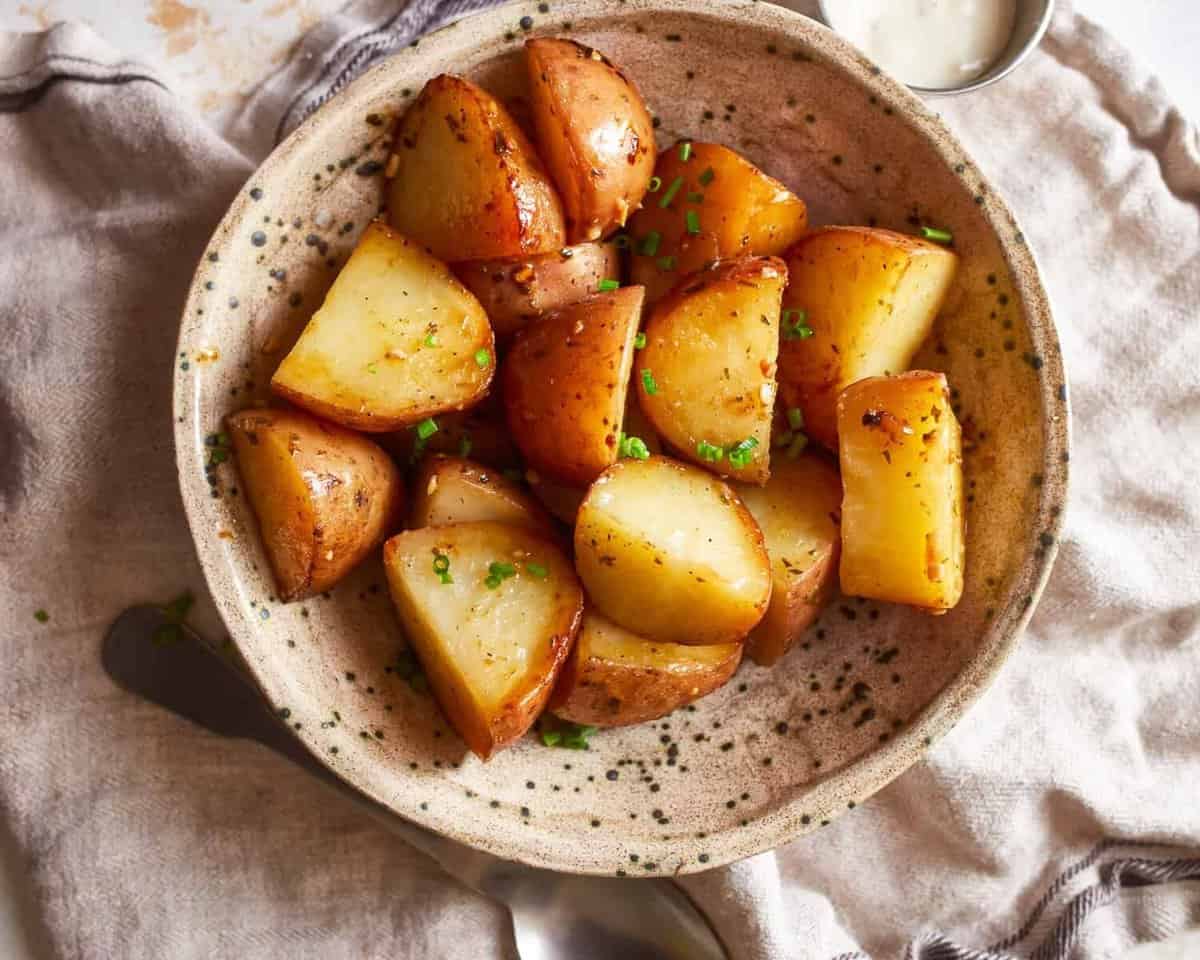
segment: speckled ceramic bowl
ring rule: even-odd
[[[904,770],[964,715],[1010,654],[1049,571],[1066,483],[1068,412],[1060,350],[1035,262],[1011,213],[940,121],[913,96],[817,23],[765,3],[676,0],[554,0],[505,6],[447,28],[383,63],[327,105],[272,154],[233,204],[200,264],[182,321],[174,398],[180,483],[200,558],[230,635],[268,699],[298,737],[342,778],[413,822],[503,857],[566,871],[647,876],[699,871],[777,846],[846,813]],[[967,443],[968,527],[966,595],[954,612],[940,618],[860,600],[838,599],[786,660],[770,671],[747,663],[724,689],[660,722],[599,733],[586,753],[545,747],[531,737],[484,764],[467,753],[430,698],[409,688],[391,666],[404,643],[375,558],[326,596],[288,606],[278,602],[233,463],[209,467],[206,441],[230,411],[267,400],[269,375],[320,300],[361,229],[380,210],[389,123],[429,77],[447,70],[471,76],[505,97],[519,94],[521,41],[539,33],[571,35],[610,54],[635,79],[659,121],[663,145],[682,135],[732,144],[805,198],[815,223],[871,223],[907,231],[919,220],[951,228],[963,261],[959,281],[920,363],[948,372]]]

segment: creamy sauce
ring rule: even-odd
[[[1015,0],[826,0],[825,9],[833,27],[854,43],[875,62],[908,84],[927,88],[942,89],[959,86],[983,74],[1003,52],[1012,34],[1015,16]]]

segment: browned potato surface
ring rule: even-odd
[[[538,143],[564,202],[568,240],[573,243],[601,238],[620,228],[640,203],[656,163],[652,121],[640,95],[632,83],[599,52],[569,39],[539,38],[526,41],[525,50]]]
[[[273,376],[271,386],[276,393],[322,417],[367,432],[392,431],[447,411],[460,410],[477,402],[487,390],[495,369],[494,339],[488,319],[478,301],[454,277],[446,267],[415,244],[378,221],[369,225],[315,314]]]
[[[679,456],[714,472],[750,483],[765,484],[770,471],[770,435],[776,388],[775,376],[779,339],[780,302],[788,273],[782,261],[772,257],[755,257],[721,263],[699,273],[655,305],[645,329],[646,345],[636,356],[634,374],[640,406],[662,438]]]
[[[504,471],[519,468],[521,464],[519,453],[511,439],[498,393],[494,391],[487,395],[476,405],[467,410],[437,415],[435,422],[438,430],[424,441],[419,440],[415,427],[392,433],[380,435],[379,442],[402,464],[414,462],[426,454],[444,454],[468,457],[484,465]]]
[[[428,677],[439,705],[472,751],[484,759],[522,736],[541,712],[578,629],[583,601],[580,585],[563,552],[551,542],[522,528],[494,522],[477,522],[407,531],[386,541],[384,559],[391,593],[405,632]]]
[[[621,277],[620,253],[612,243],[585,243],[548,253],[513,259],[473,261],[454,265],[453,270],[461,281],[479,299],[490,319],[497,337],[506,339],[538,316],[586,298],[598,290],[601,281]]]
[[[226,420],[243,486],[254,512],[280,600],[291,601],[329,589],[375,548],[399,521],[404,499],[401,476],[384,451],[367,438],[299,412],[259,408],[231,414]]]
[[[841,582],[844,593],[917,606],[940,614],[956,605],[962,593],[965,556],[960,427],[950,405],[947,382],[944,374],[919,370],[893,376],[868,378],[845,389],[838,401],[839,450],[843,484]]]
[[[647,303],[654,303],[688,275],[712,261],[756,255],[780,255],[800,237],[808,224],[805,204],[778,181],[770,177],[734,151],[720,144],[692,142],[688,159],[683,160],[684,147],[679,143],[660,153],[654,174],[662,181],[658,190],[645,196],[642,209],[630,219],[632,281],[647,287]]]
[[[591,485],[578,513],[574,536],[576,568],[596,609],[626,629],[652,640],[702,645],[726,643],[742,639],[765,614],[771,591],[770,565],[760,529],[731,486],[706,472],[659,455],[645,460],[621,459]]]
[[[887,230],[862,227],[826,227],[811,232],[786,254],[790,280],[783,301],[784,311],[804,311],[804,324],[813,334],[799,337],[786,317],[779,359],[780,391],[787,406],[802,408],[808,434],[831,450],[837,450],[836,405],[838,394],[851,383],[871,376],[903,372],[930,331],[955,274],[958,256],[943,246]]]
[[[520,332],[505,359],[501,376],[509,426],[514,440],[537,475],[570,486],[584,487],[616,460],[643,294],[641,288],[631,287],[598,294],[544,317]]]
[[[425,458],[413,481],[410,525],[414,528],[480,521],[493,521],[523,527],[548,537],[557,536],[553,522],[542,507],[522,490],[520,486],[498,472],[467,459],[440,455],[432,455]]]
[[[639,723],[660,718],[720,687],[733,675],[742,657],[742,643],[697,646],[649,641],[624,629],[593,610],[585,610],[578,638],[551,696],[548,709],[561,718],[584,725],[617,726]]]
[[[399,123],[389,167],[388,216],[391,224],[446,262],[523,256],[557,250],[566,242],[560,200],[529,140],[502,105],[487,92],[461,77],[442,75],[429,81]]]
[[[774,459],[770,479],[764,488],[739,484],[738,492],[763,532],[772,570],[772,592],[767,614],[751,633],[746,645],[748,656],[761,665],[769,666],[780,660],[826,605],[836,584],[842,485],[836,468],[822,456],[810,451],[793,460],[781,454]]]

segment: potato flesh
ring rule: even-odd
[[[818,615],[836,584],[842,487],[837,470],[819,454],[809,452],[795,459],[777,456],[772,466],[772,475],[765,487],[738,485],[738,492],[763,532],[772,570],[772,594],[767,614],[753,630],[747,642],[747,655],[765,667],[779,661]]]
[[[802,236],[808,223],[805,204],[778,181],[770,177],[734,151],[723,145],[695,142],[688,160],[682,161],[679,144],[660,152],[655,172],[662,184],[658,192],[646,195],[642,208],[630,220],[632,282],[646,286],[648,303],[654,303],[693,272],[714,260],[781,254]],[[684,180],[667,209],[660,205],[671,185],[680,176]],[[687,211],[695,212],[700,233],[688,232]],[[660,237],[649,254],[644,245],[652,232]],[[669,270],[664,265],[664,258],[674,258]],[[703,200],[688,199],[701,195]]]
[[[590,608],[585,613],[576,644],[552,695],[548,708],[561,718],[584,725],[613,726],[639,723],[659,718],[717,689],[733,675],[741,658],[742,645],[738,643],[699,646],[649,641],[624,629]]]
[[[855,383],[843,392],[838,403],[839,449],[843,486],[841,584],[843,592],[943,612],[958,603],[963,588],[964,532],[960,428],[950,405],[945,375],[927,371],[914,371],[900,375],[872,378]]]
[[[444,75],[431,79],[398,125],[392,163],[396,167],[389,186],[388,217],[391,224],[447,262],[520,256],[560,249],[565,241],[561,203],[532,145],[511,116],[490,94],[462,78]]]
[[[487,317],[477,300],[450,273],[446,267],[405,238],[378,222],[370,225],[315,314],[272,378],[272,389],[298,405],[337,422],[368,432],[394,430],[445,411],[462,409],[484,395],[495,369],[494,341]]]
[[[837,450],[836,405],[839,392],[857,379],[906,371],[920,345],[927,337],[956,273],[957,256],[942,246],[886,230],[858,227],[827,227],[811,232],[786,255],[790,280],[783,301],[784,310],[803,310],[814,335],[805,339],[783,338],[779,356],[780,391],[787,405],[802,409],[808,434],[831,450]]]
[[[390,539],[385,547],[385,564],[391,593],[407,635],[426,672],[439,704],[472,751],[484,758],[523,735],[541,711],[576,633],[582,610],[582,595],[577,578],[560,549],[547,540],[517,527],[491,522],[478,522],[408,531]],[[491,563],[512,563],[516,572],[493,589],[486,585]],[[443,583],[433,564],[437,555],[448,557],[450,582]],[[530,565],[540,563],[548,575],[537,577]]]
[[[751,483],[765,483],[769,475],[771,423],[775,399],[780,305],[787,269],[778,259],[762,257],[729,262],[700,274],[657,304],[646,326],[646,347],[637,354],[635,376],[640,406],[661,436],[681,457],[718,474]],[[715,462],[701,456],[698,447],[702,441],[725,451],[746,440],[754,441],[748,464],[739,468],[725,455]]]
[[[515,484],[500,473],[463,458],[439,456],[430,456],[424,461],[413,482],[413,502],[410,517],[411,527],[440,526],[467,522],[490,521],[522,527],[546,536],[555,536],[554,527],[544,510]]]
[[[601,238],[622,226],[641,201],[656,163],[652,122],[639,92],[608,60],[594,50],[568,39],[540,38],[525,42],[533,112],[539,144],[565,204],[568,239],[571,243]]]
[[[610,468],[593,484],[577,515],[575,534],[576,568],[598,610],[621,626],[648,638],[665,642],[700,644],[727,643],[741,638],[761,619],[769,599],[771,584],[769,563],[760,530],[731,487],[708,473],[663,457],[622,461]]]

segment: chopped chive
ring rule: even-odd
[[[375,361],[367,364],[366,368],[369,373],[373,375],[378,373],[378,367]]]
[[[565,733],[563,739],[562,744],[565,748],[579,750],[585,750],[589,749],[588,738],[596,732],[598,728],[594,726],[585,726],[573,725],[574,729]]]
[[[515,576],[516,570],[513,564],[507,562],[493,561],[489,566],[489,573],[504,578],[508,578]]]
[[[661,239],[661,234],[657,231],[649,231],[641,241],[639,252],[643,255],[648,256],[653,256],[657,254]]]
[[[791,308],[782,312],[781,318],[783,326],[782,332],[783,338],[787,340],[798,339],[806,339],[814,335],[814,331],[807,323],[807,312],[801,309]]]
[[[630,248],[631,242],[630,237],[624,233],[620,233],[615,236],[612,241],[617,248],[622,250]]]
[[[925,239],[942,244],[953,244],[953,236],[951,232],[944,229],[922,226],[920,229],[921,236]]]
[[[484,582],[488,589],[497,589],[501,583],[501,578],[495,575],[488,574]]]
[[[687,232],[692,235],[698,235],[700,232],[699,214],[694,210],[687,210],[685,216]]]
[[[786,456],[790,459],[796,459],[804,450],[808,443],[808,438],[804,433],[797,431],[794,435],[790,443],[786,452]]]
[[[635,338],[634,347],[639,350],[645,348],[647,341],[645,332],[638,332]]]
[[[438,430],[438,426],[436,422],[433,418],[428,418],[418,423],[416,427],[417,436],[421,440],[427,440],[435,434]]]
[[[753,450],[758,444],[758,440],[752,436],[740,441],[729,449],[728,456],[730,465],[736,469],[741,469],[747,466],[753,458]]]
[[[598,284],[598,290],[601,292],[607,292],[617,290],[620,286],[620,282],[615,279],[601,279]]]
[[[715,463],[721,460],[724,455],[724,451],[720,446],[714,445],[702,439],[697,445],[697,454],[702,460]]]
[[[659,202],[660,208],[668,208],[683,185],[685,179],[681,176],[677,176],[668,187]]]
[[[491,361],[491,353],[485,348],[479,348],[476,352],[474,356],[475,361],[480,368],[484,368],[488,367]]]
[[[707,167],[701,174],[698,179],[699,183],[703,186],[706,186],[712,182],[715,177],[715,173],[711,167]]]
[[[526,571],[533,576],[539,579],[545,579],[549,572],[547,567],[539,563],[533,562],[526,562],[524,566]]]
[[[649,459],[650,451],[643,440],[635,436],[628,436],[621,432],[618,447],[618,455],[622,458],[631,458],[641,460]]]
[[[431,348],[438,346],[438,341],[436,335],[431,332],[424,338],[424,345]]]
[[[541,738],[544,745],[548,747],[554,747],[559,746],[563,738],[563,734],[557,730],[543,730],[541,733]]]
[[[452,584],[454,580],[449,572],[450,564],[449,556],[439,552],[435,552],[432,565],[434,573],[438,576],[441,584]]]
[[[464,434],[459,438],[458,453],[460,457],[467,457],[470,455],[472,448],[472,441],[469,434]]]
[[[663,182],[659,176],[652,176],[649,181],[648,186],[648,191],[653,193],[660,191]]]
[[[693,150],[693,144],[689,141],[684,141],[679,148],[679,156],[681,161],[686,163],[690,160]]]
[[[687,194],[687,200],[692,203],[702,204],[704,200],[704,193],[694,191]]]
[[[658,386],[651,370],[647,368],[641,369],[641,381],[646,393],[652,396],[657,394],[658,390]]]
[[[804,419],[802,410],[798,407],[788,408],[786,415],[789,426],[793,431],[801,429],[804,425]]]
[[[657,265],[661,272],[668,272],[674,270],[676,265],[676,257],[672,256],[665,256],[657,259]]]

